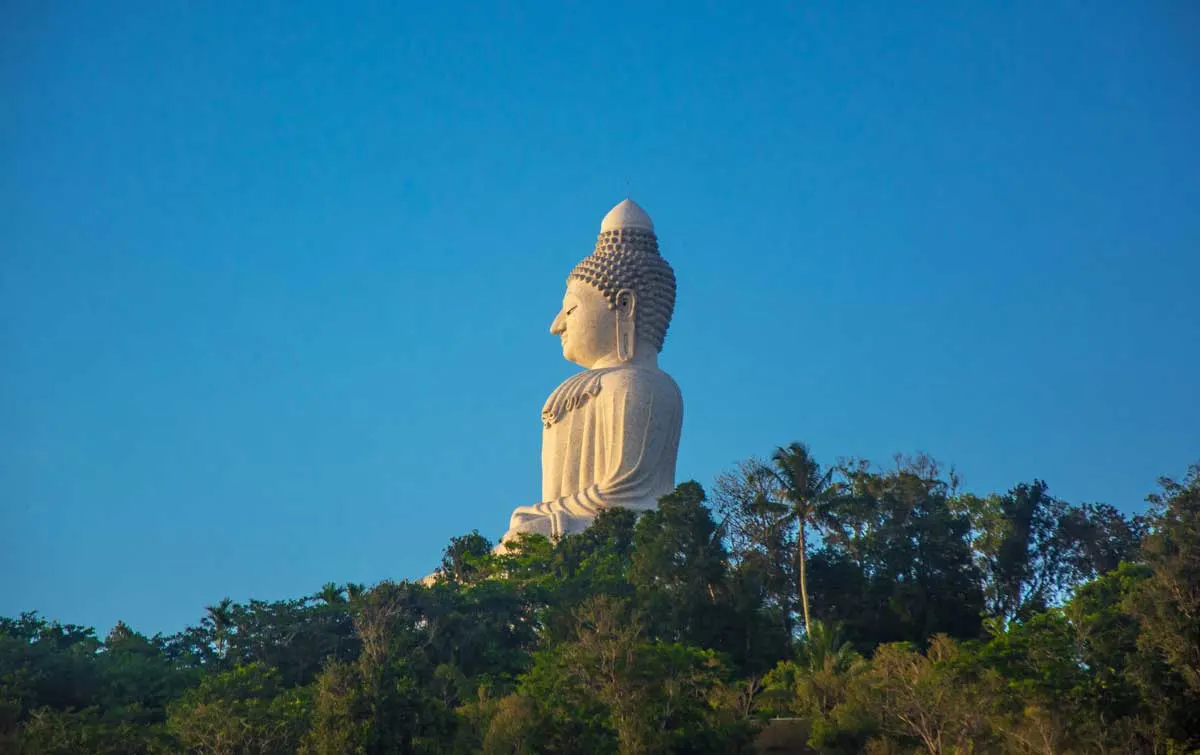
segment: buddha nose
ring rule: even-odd
[[[564,315],[561,311],[554,319],[551,325],[550,330],[551,334],[560,335],[565,331],[565,319]]]

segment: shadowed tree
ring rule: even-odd
[[[763,605],[766,617],[781,628],[781,647],[785,655],[790,653],[794,635],[794,614],[798,600],[794,570],[796,541],[794,524],[787,504],[778,500],[774,471],[760,459],[752,458],[739,463],[733,471],[720,475],[713,488],[713,500],[721,522],[721,531],[728,545],[732,580],[738,583],[737,593],[744,598],[751,598]]]
[[[475,530],[468,534],[452,538],[444,552],[440,567],[438,571],[441,576],[457,584],[472,584],[486,575],[480,563],[492,553],[492,542]]]
[[[637,524],[634,549],[628,580],[635,587],[639,608],[656,619],[648,628],[653,636],[676,641],[689,641],[704,645],[714,629],[718,602],[725,574],[725,551],[704,501],[704,491],[696,482],[686,482],[660,500],[659,507],[644,514]]]
[[[969,517],[949,504],[952,481],[941,479],[933,462],[919,458],[916,463],[904,463],[896,470],[879,475],[866,467],[844,468],[831,509],[836,505],[838,530],[827,529],[822,548],[813,553],[809,571],[819,619],[843,623],[848,637],[863,653],[884,642],[909,641],[920,647],[939,631],[960,638],[978,637],[982,607],[981,576],[972,560]]]
[[[233,607],[233,602],[231,598],[225,596],[218,604],[206,606],[207,615],[202,620],[201,625],[209,630],[218,658],[224,660],[228,652],[230,631],[234,626],[232,611]]]
[[[1023,619],[1062,602],[1071,591],[1086,580],[1116,569],[1122,561],[1135,559],[1145,523],[1140,515],[1127,518],[1109,504],[1072,505],[1048,495],[1046,483],[1037,480],[1017,485],[1004,494],[981,497],[968,494],[954,498],[953,508],[970,516],[972,524],[972,547],[985,579],[984,590],[988,613],[1005,621]]]

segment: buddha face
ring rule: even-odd
[[[555,318],[550,329],[551,333],[560,336],[564,358],[589,370],[604,358],[615,356],[617,349],[617,309],[610,309],[608,301],[596,287],[573,278],[568,283],[561,310]]]

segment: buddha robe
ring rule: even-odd
[[[682,398],[674,379],[656,367],[627,365],[581,372],[567,379],[551,395],[543,408],[542,503],[514,510],[506,540],[521,532],[536,532],[554,538],[584,530],[601,510],[618,505],[639,511],[655,508],[658,498],[672,491],[682,422]]]

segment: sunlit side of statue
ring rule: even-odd
[[[627,198],[604,217],[594,253],[580,262],[570,273],[562,305],[549,330],[561,339],[564,358],[586,369],[564,381],[549,397],[542,411],[542,502],[518,508],[513,513],[502,543],[521,533],[538,533],[553,538],[583,531],[604,508],[620,506],[643,512],[654,507],[659,497],[673,490],[683,411],[680,391],[672,378],[658,367],[658,357],[674,310],[676,282],[672,268],[659,254],[653,223],[641,208]]]

